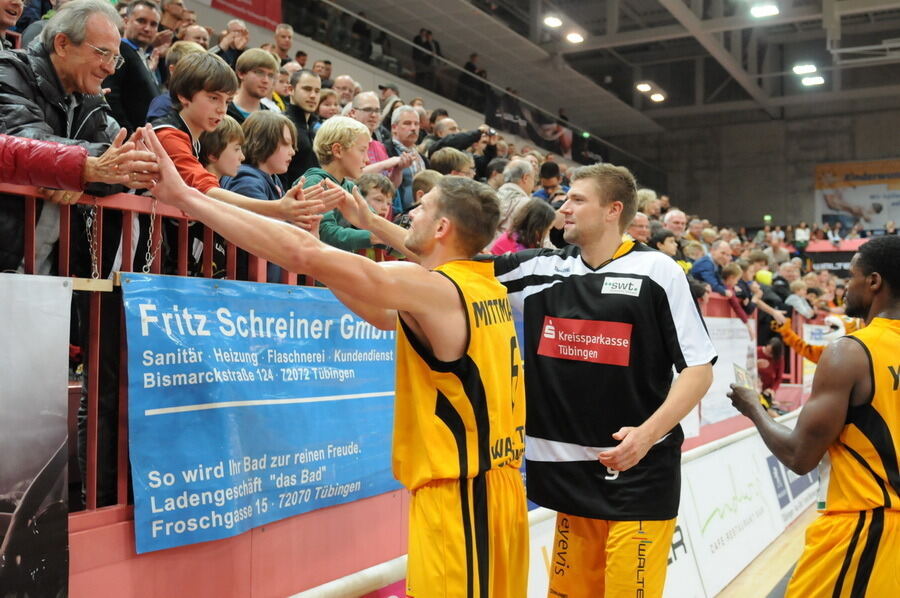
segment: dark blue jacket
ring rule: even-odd
[[[220,181],[222,188],[251,198],[274,201],[282,198],[284,193],[278,176],[268,174],[253,166],[244,164],[239,169],[235,177],[224,176]],[[267,276],[268,282],[281,282],[281,268],[269,262],[267,270]]]
[[[718,293],[724,295],[726,290],[721,276],[720,269],[708,254],[695,261],[690,271],[694,278],[703,282],[709,283],[713,291]]]

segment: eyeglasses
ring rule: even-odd
[[[100,48],[86,42],[84,43],[94,50],[101,58],[105,64],[114,64],[114,68],[117,70],[124,64],[125,60],[120,54],[113,54],[111,50]]]

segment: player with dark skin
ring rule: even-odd
[[[871,367],[865,351],[859,343],[845,337],[834,342],[825,349],[818,364],[810,398],[804,407],[793,430],[773,420],[766,412],[754,390],[733,385],[728,395],[735,407],[755,424],[766,445],[779,460],[797,474],[803,475],[815,468],[830,445],[836,441],[846,423],[848,409],[865,404],[872,395]],[[865,274],[859,263],[860,255],[856,254],[851,263],[849,281],[846,294],[846,314],[852,317],[862,317],[868,325],[873,318],[900,319],[900,289],[891,289],[878,271]]]

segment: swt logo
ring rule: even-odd
[[[537,354],[549,357],[621,366],[629,366],[630,356],[632,325],[620,322],[585,320],[545,317]]]

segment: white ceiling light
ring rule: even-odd
[[[819,75],[815,75],[817,76],[804,77],[801,81],[804,86],[811,86],[822,85],[825,81],[823,77]]]
[[[809,74],[817,72],[817,68],[815,64],[798,64],[793,67],[793,72],[798,75],[802,75]]]
[[[584,41],[584,37],[580,33],[576,32],[571,32],[566,35],[566,40],[573,44],[579,44]]]
[[[636,83],[636,87],[637,91],[644,93],[649,92],[652,88],[652,87],[649,83],[645,82],[641,82],[637,84]]]
[[[650,96],[650,99],[654,102],[658,102],[656,103],[662,102],[666,99],[665,95],[661,93],[655,93]]]
[[[777,5],[773,3],[765,3],[761,4],[758,4],[751,7],[751,15],[756,18],[763,18],[778,15],[780,11]]]
[[[555,16],[546,16],[543,21],[544,25],[551,28],[557,28],[562,25],[562,21],[559,17]]]

